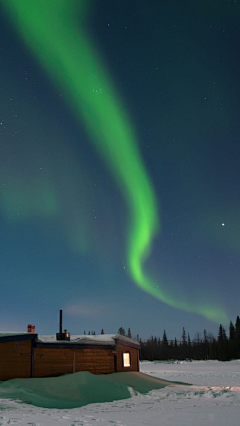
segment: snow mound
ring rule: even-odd
[[[140,393],[145,394],[154,389],[160,389],[170,385],[175,385],[175,383],[166,381],[149,376],[142,373],[117,373],[106,375],[94,375],[88,372],[79,372],[77,373],[56,377],[24,379],[16,379],[0,382],[0,398],[16,400],[33,405],[38,407],[63,409],[80,407],[92,403],[110,402],[129,398],[134,394]]]

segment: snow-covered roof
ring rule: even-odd
[[[20,332],[4,332],[0,334],[0,339],[9,338],[12,340],[16,335],[16,340],[21,338],[21,339],[36,339],[36,343],[69,344],[93,345],[110,346],[114,346],[118,343],[134,347],[140,347],[139,343],[125,336],[114,334],[92,335],[71,335],[70,341],[64,340],[56,340],[56,334],[52,335],[41,335],[24,332],[20,333]]]
[[[65,341],[64,339],[64,344],[67,343],[69,344],[73,343],[77,344],[100,345],[109,345],[113,346],[119,341],[126,345],[129,344],[129,345],[133,344],[138,345],[138,342],[134,341],[128,337],[116,334],[104,334],[102,335],[71,335],[70,341]],[[56,335],[38,335],[38,342],[51,343],[63,343],[63,341],[60,341],[56,340]]]
[[[32,333],[22,332],[1,332],[0,334],[0,338],[2,337],[15,336],[30,335],[32,335]]]

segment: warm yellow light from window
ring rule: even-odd
[[[123,367],[130,367],[130,353],[123,353]]]

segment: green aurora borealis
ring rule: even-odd
[[[87,27],[88,18],[94,10],[94,2],[71,0],[71,8],[66,0],[51,1],[45,0],[38,2],[26,0],[9,0],[2,3],[11,24],[36,60],[49,77],[53,88],[57,89],[68,106],[76,121],[83,123],[90,140],[101,159],[106,165],[122,194],[127,206],[128,223],[124,238],[126,245],[126,259],[127,271],[132,281],[144,291],[170,306],[188,312],[197,313],[212,321],[226,323],[228,316],[222,304],[207,295],[201,300],[183,292],[180,297],[174,293],[170,277],[166,284],[165,278],[161,278],[161,270],[152,274],[147,264],[148,260],[154,252],[154,242],[156,237],[161,239],[161,233],[165,225],[161,221],[163,207],[155,190],[155,184],[146,167],[139,147],[138,138],[130,112],[116,89],[117,85],[95,44]],[[1,195],[1,204],[6,217],[11,224],[16,206],[24,222],[35,216],[58,217],[61,209],[61,201],[53,183],[54,178],[49,176],[37,181],[34,192],[25,190],[23,198],[21,194],[25,178],[18,177],[7,197]],[[74,245],[81,257],[88,248],[88,230],[83,225],[88,222],[84,216],[87,214],[83,207],[67,227],[65,238],[69,245]],[[80,186],[86,177],[85,172],[80,170],[77,160],[62,146],[62,157],[68,157],[68,168],[74,170]],[[66,194],[67,203],[71,204],[71,196]],[[5,164],[7,176],[9,165]],[[159,184],[161,197],[161,181]],[[70,178],[69,184],[73,185]]]
[[[6,3],[15,25],[19,29],[24,40],[38,59],[41,64],[51,76],[53,81],[58,84],[76,113],[81,115],[93,142],[104,161],[106,161],[123,193],[129,206],[130,220],[127,254],[128,258],[129,270],[133,279],[141,288],[170,306],[201,314],[212,320],[225,322],[227,317],[222,308],[208,307],[176,300],[161,290],[161,286],[152,281],[143,271],[143,262],[148,255],[153,238],[159,227],[158,211],[154,191],[143,165],[131,125],[124,108],[119,103],[107,72],[101,64],[97,54],[84,32],[77,28],[75,17],[82,13],[82,5],[85,13],[86,2],[72,2],[71,9],[66,7],[66,0],[58,1],[56,14],[56,5],[48,0],[38,3],[25,0],[14,0]],[[54,198],[51,193],[49,199],[40,201],[50,210],[54,209]],[[54,26],[52,24],[54,15]]]

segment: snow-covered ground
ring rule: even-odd
[[[131,391],[132,397],[112,402],[96,403],[73,409],[47,409],[8,399],[0,399],[0,426],[6,425],[59,426],[88,426],[93,425],[138,426],[143,425],[154,426],[158,425],[169,426],[198,426],[202,425],[235,426],[240,426],[240,360],[223,363],[215,361],[166,363],[154,362],[141,362],[141,371],[155,377],[176,382],[184,382],[193,384],[192,386],[182,385],[169,386],[153,390],[146,394]],[[113,386],[111,382],[108,386]],[[94,378],[92,383],[94,387]]]

